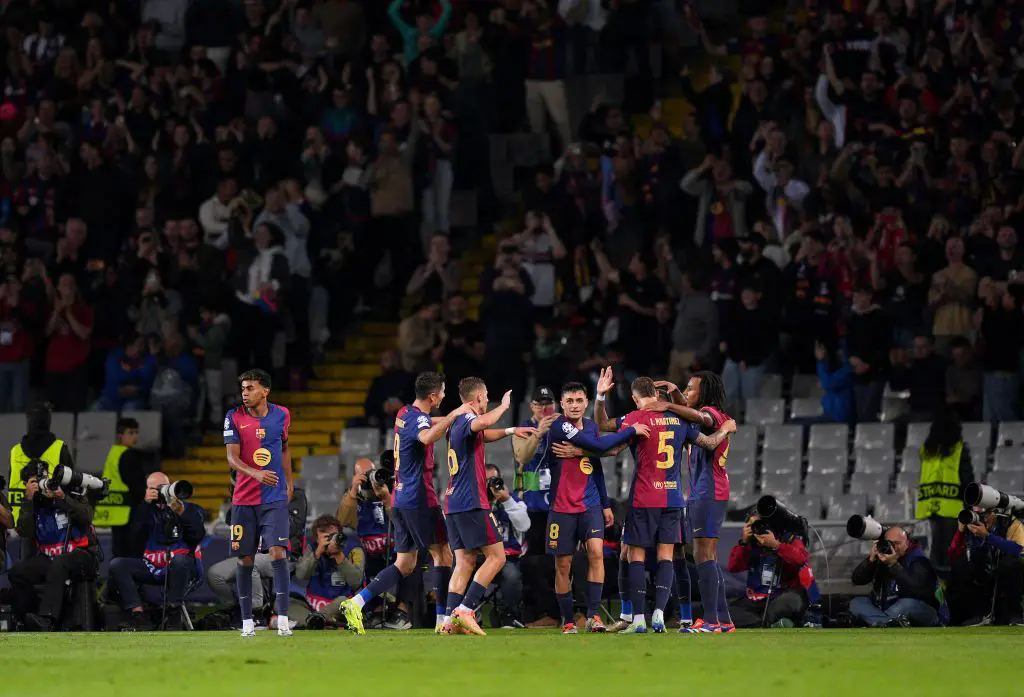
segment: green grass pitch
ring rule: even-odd
[[[360,638],[340,631],[298,632],[287,640],[267,631],[245,641],[234,632],[176,633],[0,634],[0,695],[102,697],[180,695],[323,697],[343,695],[492,695],[538,697],[542,695],[671,695],[819,697],[857,696],[961,697],[1021,694],[1024,689],[1024,630],[1007,628],[831,631],[827,630],[741,631],[731,635],[562,636],[556,631],[492,630],[487,637],[436,636],[426,631],[371,632]]]

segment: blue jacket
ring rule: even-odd
[[[150,355],[144,355],[134,358],[127,357],[123,348],[115,348],[109,352],[105,365],[105,379],[102,394],[103,401],[111,408],[120,409],[127,399],[119,394],[119,390],[123,387],[133,385],[138,388],[138,395],[132,399],[145,397],[151,388],[156,371],[156,359]]]
[[[853,412],[853,390],[854,374],[844,352],[842,359],[842,365],[837,369],[831,372],[828,360],[817,360],[817,375],[824,391],[821,401],[823,412],[828,421],[842,423],[847,423],[850,419]]]

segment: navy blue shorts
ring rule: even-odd
[[[686,539],[691,540],[695,538],[720,538],[720,531],[724,521],[728,502],[713,500],[694,500],[687,503],[686,512]]]
[[[290,533],[290,524],[287,500],[274,503],[257,505],[233,505],[231,513],[230,540],[232,554],[241,557],[253,556],[260,548],[281,547],[288,548]]]
[[[427,548],[432,545],[445,543],[447,539],[444,522],[440,507],[428,507],[404,509],[394,508],[391,516],[393,524],[395,547],[397,552],[409,552]]]
[[[580,513],[566,513],[550,511],[547,520],[547,553],[557,556],[573,555],[578,546],[593,538],[604,539],[604,520],[602,508],[594,506]]]
[[[676,508],[631,508],[627,512],[622,540],[624,544],[645,548],[650,548],[657,544],[678,544],[682,542],[682,509]]]
[[[446,516],[445,521],[451,550],[470,549],[480,549],[501,542],[501,537],[498,533],[495,519],[492,512],[483,510],[474,510],[470,511],[451,513]]]

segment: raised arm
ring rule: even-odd
[[[600,431],[607,432],[614,432],[618,430],[616,420],[608,415],[606,403],[606,395],[614,385],[612,368],[610,366],[603,368],[600,374],[596,390],[597,394],[594,406],[594,420]]]
[[[650,434],[646,425],[638,424],[628,427],[619,432],[602,436],[592,436],[577,429],[566,422],[572,430],[564,430],[563,433],[567,440],[587,452],[604,453],[627,441],[634,436],[639,435],[645,438]]]
[[[428,428],[419,431],[417,437],[419,441],[425,445],[429,445],[440,439],[442,435],[446,432],[456,418],[469,410],[469,406],[464,404],[451,412],[447,416],[434,420],[432,417],[432,425]]]
[[[510,406],[511,398],[511,390],[504,394],[499,405],[490,411],[474,419],[470,425],[471,432],[476,433],[491,428],[502,416],[507,411]]]

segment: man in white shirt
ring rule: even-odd
[[[236,197],[238,188],[235,179],[231,177],[225,177],[218,182],[216,193],[199,207],[199,220],[204,232],[204,239],[206,243],[220,250],[226,250],[228,246],[228,230],[231,217],[241,203],[241,198]]]

